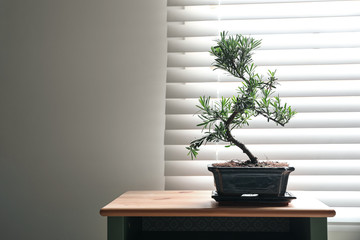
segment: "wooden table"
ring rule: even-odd
[[[327,240],[327,217],[335,216],[335,211],[318,200],[305,197],[299,197],[291,202],[288,206],[228,206],[220,205],[211,198],[211,191],[130,191],[122,195],[101,209],[100,214],[108,217],[108,240],[153,239],[215,239],[276,239]]]

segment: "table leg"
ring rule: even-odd
[[[290,218],[290,227],[293,238],[293,239],[300,240],[327,240],[327,218],[318,218],[314,217],[316,218]]]
[[[310,240],[327,240],[327,218],[310,218]]]
[[[142,218],[140,217],[108,217],[107,220],[108,240],[137,240],[141,238],[142,222]]]
[[[126,230],[125,217],[108,217],[107,220],[107,230],[108,234],[107,239],[110,240],[125,240],[126,234]]]

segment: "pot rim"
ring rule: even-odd
[[[258,170],[262,169],[277,170],[283,170],[294,171],[295,169],[295,168],[290,166],[288,167],[222,167],[214,166],[211,164],[209,164],[207,165],[208,169],[240,169],[246,169],[251,170],[249,169]]]

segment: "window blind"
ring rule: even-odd
[[[266,76],[267,69],[275,70],[280,84],[277,89],[284,102],[289,104],[299,113],[284,127],[279,127],[260,117],[253,119],[248,127],[234,131],[235,137],[244,142],[260,160],[274,160],[285,161],[297,169],[290,176],[288,190],[293,192],[300,191],[311,194],[337,210],[337,216],[333,222],[347,222],[359,230],[360,212],[360,1],[254,0],[249,1],[233,0],[168,0],[168,46],[166,110],[165,157],[165,185],[167,190],[182,189],[214,189],[212,176],[205,166],[213,162],[240,159],[245,160],[246,156],[237,147],[225,148],[223,143],[209,144],[201,148],[197,160],[190,160],[185,147],[193,140],[201,135],[201,129],[195,125],[199,123],[196,106],[198,97],[205,95],[215,99],[222,96],[229,97],[236,93],[236,89],[239,84],[238,80],[218,70],[214,71],[210,66],[214,59],[208,52],[221,31],[227,31],[231,34],[239,33],[263,40],[261,48],[256,51],[253,58],[259,72]]]

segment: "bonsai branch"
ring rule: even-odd
[[[285,123],[282,123],[276,119],[269,116],[265,113],[260,111],[256,111],[257,113],[265,117],[269,120],[271,120],[277,124],[282,125],[280,126],[285,126]]]
[[[291,109],[287,104],[281,104],[279,96],[273,96],[276,82],[275,71],[268,71],[269,76],[268,81],[264,81],[262,77],[255,72],[256,66],[252,61],[251,55],[251,51],[258,48],[261,42],[250,37],[245,37],[241,35],[229,36],[222,32],[216,46],[211,47],[211,54],[216,57],[213,65],[218,69],[224,70],[241,80],[242,86],[238,88],[238,94],[229,98],[222,97],[221,100],[212,104],[209,97],[204,96],[199,98],[200,105],[196,105],[200,110],[199,117],[203,123],[198,124],[205,132],[204,136],[192,141],[187,149],[192,159],[197,156],[200,146],[209,142],[226,142],[239,147],[249,158],[252,164],[258,163],[257,159],[242,142],[240,142],[234,138],[231,132],[233,128],[240,128],[248,124],[248,120],[259,115],[261,115],[279,125],[284,126],[296,112]]]
[[[225,125],[227,140],[231,143],[232,143],[241,149],[249,158],[251,162],[251,163],[255,164],[259,161],[257,159],[244,144],[236,140],[232,135],[230,129],[230,124],[239,113],[240,112],[234,111],[225,123]]]

